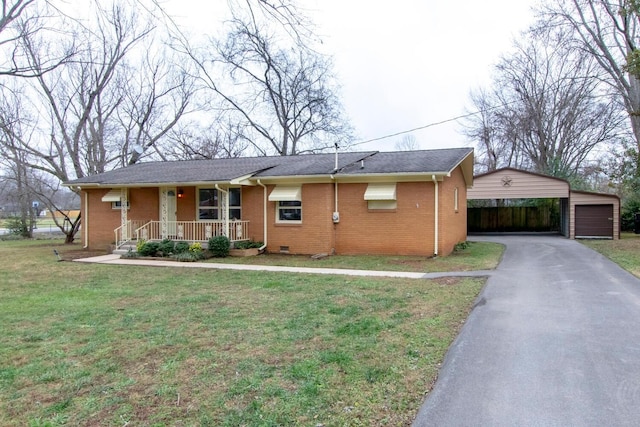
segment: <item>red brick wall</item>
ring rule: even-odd
[[[107,249],[115,240],[114,230],[121,225],[121,213],[119,209],[112,209],[112,203],[100,200],[110,189],[96,189],[84,190],[82,203],[83,233],[88,233],[88,245],[90,249]],[[135,188],[129,190],[129,198],[130,208],[127,213],[128,219],[139,220],[159,220],[159,190],[155,188]],[[85,207],[84,196],[88,202],[88,215],[84,211]]]
[[[242,204],[242,219],[249,221],[249,238],[254,241],[264,241],[264,220],[263,222],[264,212],[263,208],[264,190],[262,186],[246,186],[242,188],[241,202]]]
[[[439,255],[444,256],[449,255],[453,250],[456,244],[467,240],[467,208],[466,199],[467,189],[461,169],[457,168],[452,173],[451,177],[440,183],[440,199],[439,214],[440,218],[439,249]],[[456,213],[454,203],[454,195],[456,187],[458,190],[458,209]]]
[[[176,221],[192,221],[197,220],[198,211],[197,210],[197,195],[195,187],[178,187],[178,189],[182,191],[182,197],[178,197],[176,200]],[[160,191],[157,187],[155,190],[158,198],[156,202],[156,209],[158,212],[158,217],[160,212],[159,203],[159,197]]]
[[[276,202],[268,202],[267,210],[268,216],[268,244],[267,251],[272,252],[280,252],[281,247],[288,247],[289,253],[294,254],[305,254],[330,253],[334,247],[334,238],[332,217],[333,207],[333,184],[328,183],[324,184],[306,184],[302,186],[302,224],[288,224],[276,223]],[[274,186],[268,186],[268,195],[273,190]]]
[[[364,195],[368,184],[339,184],[339,195],[340,223],[336,225],[337,233],[336,252],[340,254],[384,254],[433,255],[433,227],[434,209],[433,182],[396,183],[397,208],[393,211],[369,210]]]
[[[129,196],[130,208],[128,212],[128,218],[131,220],[144,220],[148,221],[153,220],[159,220],[159,188],[134,188],[129,190]]]
[[[267,202],[267,252],[279,252],[282,247],[289,247],[289,253],[298,254],[334,253],[343,254],[397,254],[430,256],[434,254],[434,184],[430,181],[420,182],[396,183],[397,207],[394,211],[370,211],[364,197],[368,184],[338,184],[338,209],[341,221],[335,225],[331,219],[334,208],[334,183],[302,185],[302,224],[283,224],[275,222],[276,202]],[[439,183],[439,255],[449,255],[456,243],[466,240],[467,234],[466,188],[460,167],[453,172],[451,177]],[[120,226],[120,211],[111,209],[111,204],[100,200],[110,189],[85,190],[88,202],[88,227],[82,227],[88,234],[89,248],[106,249],[114,240],[114,229]],[[255,241],[264,241],[263,203],[264,189],[260,186],[244,186],[242,190],[242,220],[249,220],[249,237]],[[129,190],[130,209],[127,217],[132,220],[159,220],[159,188],[135,188]],[[197,219],[197,196],[195,187],[179,187],[183,192],[183,197],[177,199],[177,220],[190,221]],[[454,189],[458,187],[459,209],[455,213],[454,204]],[[275,187],[269,184],[267,194]],[[83,211],[83,218],[87,219],[87,213]]]

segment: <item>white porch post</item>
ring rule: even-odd
[[[121,207],[120,211],[121,215],[122,237],[122,241],[126,241],[130,240],[129,230],[128,223],[128,214],[127,210],[128,206],[128,193],[127,188],[120,188],[120,195]]]
[[[168,192],[168,188],[164,187],[160,190],[160,203],[161,207],[160,212],[160,227],[161,235],[162,239],[166,239],[168,236]]]
[[[229,214],[228,191],[221,188],[216,183],[215,187],[218,191],[219,195],[220,210],[222,217],[221,219],[224,221],[224,233],[230,240],[231,238],[230,231]]]

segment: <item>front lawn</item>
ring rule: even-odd
[[[467,242],[461,250],[456,250],[450,256],[432,258],[416,256],[362,255],[357,256],[337,255],[314,259],[308,256],[287,255],[273,253],[250,257],[211,258],[207,262],[287,266],[303,267],[332,268],[392,271],[433,272],[486,270],[495,269],[501,258],[504,249],[504,245],[488,242]]]
[[[52,249],[60,250],[64,259],[74,258],[73,247],[42,241],[0,242],[0,326],[0,426],[82,425],[227,426],[301,425],[306,426],[362,425],[366,426],[409,425],[435,379],[444,354],[465,319],[485,280],[479,279],[406,280],[296,274],[137,267],[58,262]]]

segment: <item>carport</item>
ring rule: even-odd
[[[572,239],[577,238],[602,238],[619,239],[620,202],[618,197],[610,194],[594,193],[571,190],[569,182],[565,180],[553,177],[512,168],[505,168],[476,176],[472,188],[467,191],[467,200],[524,199],[559,199],[560,219],[559,232],[563,235]],[[497,221],[501,220],[498,215]]]

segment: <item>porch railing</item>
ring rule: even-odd
[[[222,235],[227,235],[225,221],[171,221],[164,223],[157,221],[149,221],[135,229],[135,235],[137,240],[161,240],[166,238],[177,241],[206,242],[212,237]],[[236,220],[228,221],[229,227],[228,239],[231,241],[249,240],[248,229],[249,221]]]
[[[115,234],[115,243],[117,247],[121,247],[125,243],[131,240],[135,234],[135,231],[146,223],[148,223],[148,220],[128,220],[126,224],[122,225],[114,230]]]

